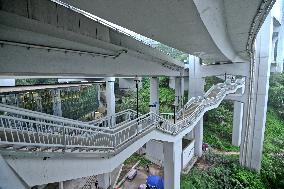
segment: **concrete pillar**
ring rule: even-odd
[[[167,189],[180,189],[180,180],[182,157],[181,159],[182,153],[182,139],[177,140],[179,141],[171,142],[164,142],[164,188]]]
[[[188,99],[193,98],[191,97],[203,96],[204,94],[204,88],[205,82],[204,78],[200,78],[199,74],[200,70],[200,66],[201,66],[198,58],[195,57],[191,59],[191,60],[189,63],[189,82]],[[194,151],[195,155],[199,157],[202,156],[203,133],[203,118],[201,118],[199,122],[195,125],[194,132],[194,136],[195,140],[194,145]]]
[[[155,113],[158,114],[159,114],[159,81],[158,77],[151,77],[150,80],[150,102],[149,107],[150,105],[150,111]],[[160,142],[153,140],[152,140],[146,143],[146,158],[152,162],[157,163],[162,163],[163,159],[163,154],[158,153],[156,152],[160,152],[162,148],[159,146],[161,146]]]
[[[234,108],[233,123],[232,140],[232,145],[239,146],[240,146],[241,138],[242,125],[243,115],[243,103],[236,101],[234,103]]]
[[[159,81],[158,77],[153,77],[151,78],[150,79],[150,111],[155,113],[159,114]]]
[[[115,124],[115,117],[114,119],[115,111],[115,99],[114,86],[115,78],[113,77],[110,77],[106,78],[106,95],[107,111],[107,116],[109,116],[111,117],[109,121],[109,125],[112,126]]]
[[[24,189],[29,188],[26,183],[23,182],[18,176],[11,168],[2,156],[0,154],[0,188],[3,189]]]
[[[54,89],[52,92],[53,108],[53,115],[58,116],[60,116],[61,118],[62,114],[61,101],[60,93],[60,89]]]
[[[270,69],[271,57],[272,41],[273,27],[273,23],[270,13],[266,19],[259,32],[256,39],[255,61],[255,65],[253,77],[252,86],[252,91],[248,95],[247,99],[251,99],[244,104],[244,114],[242,134],[241,142],[240,155],[240,163],[241,165],[257,171],[259,171],[261,167],[261,163],[263,146],[264,135],[266,118],[267,104],[269,83]]]
[[[62,181],[63,182],[59,182],[59,189],[64,189],[64,182]]]
[[[282,19],[282,24],[279,29],[278,37],[277,50],[277,56],[276,60],[277,66],[276,71],[282,73],[283,71],[283,65],[284,51],[283,53],[284,47],[284,25],[283,27],[284,19],[284,15]]]
[[[194,145],[194,152],[195,156],[201,157],[202,156],[202,152],[203,136],[203,118],[201,118],[199,122],[196,125],[194,129],[194,140],[195,138]]]
[[[98,182],[99,187],[103,189],[108,189],[111,185],[111,173],[103,173],[105,174],[101,174],[97,176]]]

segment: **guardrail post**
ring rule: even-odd
[[[65,127],[64,123],[62,123],[63,129],[63,138],[64,142],[63,140],[64,149],[64,153],[66,150],[66,138]]]

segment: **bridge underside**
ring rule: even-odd
[[[64,7],[49,1],[22,1],[17,0],[9,1],[0,1],[0,43],[1,47],[0,54],[0,72],[1,76],[41,76],[49,77],[54,76],[90,77],[99,76],[126,76],[167,75],[171,76],[180,75],[184,64],[135,39],[76,12]],[[17,6],[12,5],[17,2]]]
[[[177,1],[167,0],[145,1],[138,1],[126,0],[122,1],[110,0],[84,0],[80,1],[72,0],[62,0],[66,3],[95,15],[131,30],[180,50],[200,57],[204,60],[213,62],[218,61],[225,61],[242,62],[249,59],[247,51],[253,43],[252,39],[261,25],[269,11],[272,1],[252,0],[242,0],[224,1],[220,0],[214,1],[208,0],[204,1],[194,0],[187,0]]]
[[[166,166],[165,165],[166,189],[179,188],[180,177],[181,139],[186,135],[194,133],[194,155],[202,156],[203,128],[202,114],[211,108],[216,108],[225,97],[226,91],[222,89],[212,96],[204,94],[205,77],[228,74],[245,78],[245,89],[238,93],[227,96],[226,99],[234,100],[234,144],[240,147],[240,163],[248,168],[260,171],[261,161],[270,68],[276,37],[272,39],[275,20],[269,11],[275,0],[249,0],[204,0],[184,0],[176,1],[168,0],[140,1],[126,0],[122,1],[112,0],[62,0],[62,2],[72,5],[73,9],[48,0],[0,0],[0,78],[49,77],[69,77],[82,78],[105,77],[107,113],[106,124],[112,125],[111,117],[115,115],[114,77],[123,76],[151,76],[150,89],[150,112],[136,120],[126,120],[128,124],[113,130],[97,127],[95,131],[89,129],[84,131],[94,137],[84,143],[85,144],[92,140],[98,145],[89,149],[85,146],[79,150],[64,140],[72,138],[77,144],[88,137],[74,136],[82,133],[80,125],[89,128],[85,123],[44,115],[27,119],[27,115],[37,115],[41,114],[28,112],[20,116],[12,116],[6,112],[7,106],[0,115],[2,120],[0,134],[3,150],[1,150],[0,167],[8,167],[2,163],[6,161],[13,173],[5,172],[16,178],[15,171],[21,174],[23,179],[29,186],[99,174],[99,169],[93,170],[95,165],[103,166],[101,173],[109,172],[141,146],[151,139],[158,139],[164,142]],[[180,121],[179,125],[167,122],[159,115],[158,76],[174,76],[175,102],[181,108],[186,109],[188,104],[182,107],[185,75],[188,79],[189,99],[198,95],[197,101],[188,101],[194,104],[194,115]],[[157,50],[117,30],[83,14],[74,11],[74,7],[93,14],[150,38],[180,50],[200,57],[206,63],[216,63],[211,65],[201,65],[198,57],[190,58],[187,73],[184,64],[171,58]],[[47,142],[45,148],[41,146],[30,147],[25,140],[41,143],[40,138],[49,142],[50,135],[56,135],[55,139],[61,141],[53,148]],[[94,157],[89,152],[112,150],[126,146],[130,147],[105,157],[104,153]],[[31,173],[26,174],[29,163],[33,166],[41,166],[41,170],[35,170]],[[21,149],[45,151],[52,150],[47,153],[17,152]],[[92,166],[87,166],[93,157],[100,161]],[[58,130],[43,129],[42,124],[47,125]],[[79,169],[82,173],[71,174],[74,169]],[[57,172],[57,167],[71,166]],[[175,129],[187,127],[178,134]],[[52,156],[58,150],[63,156]],[[73,159],[82,156],[86,161]],[[116,160],[113,155],[118,155],[119,161],[112,163]],[[155,120],[154,125],[149,125],[149,121]],[[153,130],[143,132],[151,126]],[[263,24],[261,29],[255,42],[256,35]],[[46,136],[41,133],[51,131]],[[56,161],[56,166],[52,165],[52,160]],[[41,125],[40,131],[34,129]],[[31,130],[24,130],[32,125]],[[21,143],[14,146],[15,142]],[[67,157],[66,161],[61,157]],[[254,50],[255,54],[250,54]]]

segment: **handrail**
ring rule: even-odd
[[[149,132],[155,129],[164,133],[172,135],[176,135],[193,124],[204,112],[211,109],[220,103],[227,94],[236,92],[238,88],[243,87],[243,81],[238,80],[232,83],[226,83],[214,85],[214,89],[212,89],[214,96],[208,97],[210,93],[206,93],[208,98],[203,97],[191,98],[185,106],[183,111],[189,110],[190,108],[195,107],[194,110],[183,119],[178,120],[176,124],[152,112],[142,115],[137,118],[130,119],[122,124],[116,124],[115,127],[108,128],[104,128],[93,126],[87,123],[66,119],[62,119],[56,116],[49,116],[43,117],[48,114],[34,112],[32,111],[0,104],[0,144],[4,144],[10,146],[17,146],[26,144],[23,149],[29,150],[31,145],[40,150],[56,150],[60,149],[63,151],[71,150],[71,152],[78,150],[95,153],[99,153],[104,152],[115,153],[126,147],[129,141],[137,139],[144,136]],[[137,113],[132,110],[126,110],[115,114],[118,116],[128,113]],[[1,116],[1,110],[5,114]]]
[[[115,127],[124,123],[127,121],[132,120],[135,116],[136,118],[136,111],[129,109],[119,112],[114,114],[115,115],[106,116],[102,118],[94,120],[87,122],[88,124],[101,127],[106,127],[110,128]],[[121,122],[119,122],[117,124],[117,120]],[[141,116],[141,114],[138,115]]]

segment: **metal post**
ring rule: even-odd
[[[136,118],[140,117],[139,116],[139,98],[138,100],[139,96],[138,92],[139,88],[139,85],[138,85],[140,81],[137,76],[134,81],[136,82]]]
[[[138,97],[139,99],[138,90],[138,81],[136,81],[136,112],[137,110],[136,115],[137,113],[136,117],[138,118],[138,113],[139,115],[138,111],[139,113],[139,101]]]
[[[174,125],[176,121],[176,105],[174,103]]]

